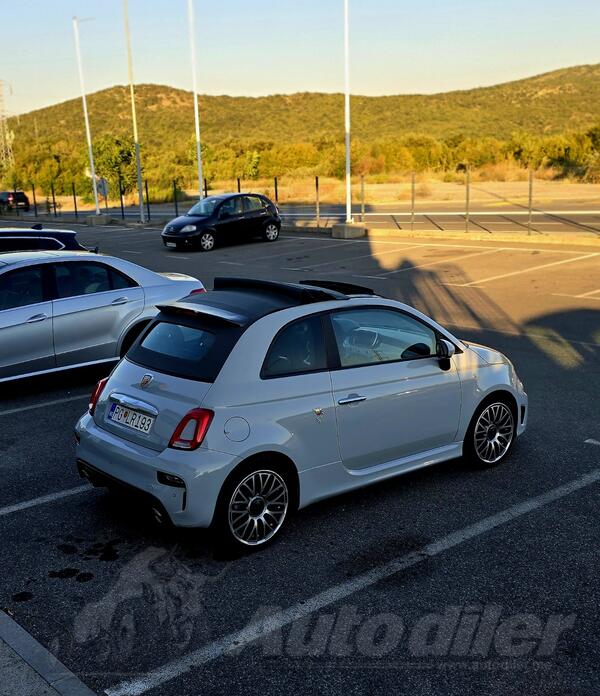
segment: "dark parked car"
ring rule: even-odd
[[[279,211],[275,204],[264,195],[253,194],[226,194],[202,199],[185,214],[174,219],[166,225],[161,235],[165,246],[180,249],[198,248],[203,251],[211,251],[219,241],[230,240],[234,238],[243,239],[260,236],[267,241],[272,242],[278,239],[281,223]]]
[[[0,213],[16,209],[16,208],[24,210],[25,212],[29,211],[30,207],[29,199],[25,193],[21,191],[2,191],[0,194]]]
[[[93,248],[85,247],[78,242],[75,231],[66,230],[44,229],[40,224],[30,228],[0,228],[0,252],[64,250],[71,251],[83,251],[98,252],[98,247]]]

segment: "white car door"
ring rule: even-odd
[[[415,318],[401,311],[387,308],[367,307],[358,309],[338,311],[330,314],[340,361],[339,368],[331,372],[342,460],[346,468],[352,470],[365,469],[453,443],[458,428],[461,404],[461,387],[457,371],[452,361],[441,363],[437,356],[437,336],[434,330]]]
[[[7,271],[0,275],[0,379],[55,368],[55,362],[52,331],[52,303],[46,296],[44,276],[44,265],[40,264]]]
[[[56,283],[56,298],[53,303],[53,330],[57,367],[113,358],[117,356],[118,342],[123,331],[144,309],[144,291],[131,279],[104,263],[96,261],[67,261],[54,264]]]

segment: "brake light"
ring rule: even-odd
[[[170,439],[168,447],[173,448],[187,450],[195,450],[200,446],[206,434],[214,415],[213,411],[201,408],[194,408],[186,414],[178,425]]]
[[[204,293],[206,293],[206,289],[203,287],[201,288],[195,289],[190,292],[189,294],[190,296],[193,295]]]
[[[108,377],[100,380],[94,389],[90,398],[89,407],[89,411],[90,415],[94,415],[95,410],[97,402],[105,387],[108,381]]]

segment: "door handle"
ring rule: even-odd
[[[121,305],[126,303],[129,301],[127,297],[124,296],[122,297],[117,298],[111,302],[111,305],[115,306],[116,305]]]
[[[44,313],[40,313],[32,316],[28,319],[27,318],[26,323],[35,323],[43,321],[48,318],[48,315]]]
[[[345,398],[338,400],[338,405],[342,405],[360,402],[366,400],[367,398],[365,395],[351,394]]]

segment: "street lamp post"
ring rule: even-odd
[[[194,107],[196,148],[198,177],[198,193],[200,199],[202,197],[203,173],[200,134],[199,109],[198,104],[196,64],[195,31],[194,0],[188,0],[188,7],[190,50]]]
[[[77,60],[82,100],[88,151],[94,198],[95,203],[96,215],[100,215],[96,177],[91,132],[89,122],[82,64],[81,58],[79,32],[79,22],[76,16],[72,18],[75,43],[75,47]]]
[[[130,35],[128,13],[128,0],[123,0],[124,19],[124,23],[127,51],[128,69],[133,127],[135,153],[137,173],[138,196],[139,200],[140,220],[143,224],[146,222],[144,206],[141,165],[140,149],[137,126],[134,86],[133,85],[133,67]]]
[[[345,169],[346,183],[346,222],[349,223],[353,222],[352,218],[351,201],[351,155],[350,132],[350,79],[349,56],[349,15],[348,0],[344,0],[344,56],[345,78],[345,149],[346,165]]]

